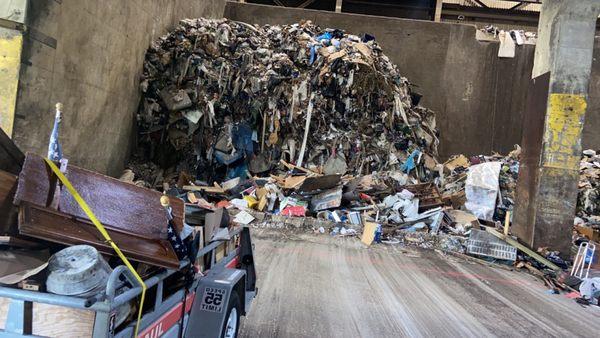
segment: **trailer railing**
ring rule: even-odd
[[[1,337],[37,337],[32,334],[32,303],[41,303],[77,309],[90,310],[97,312],[94,324],[93,337],[109,337],[113,335],[114,329],[111,316],[114,316],[116,309],[141,295],[142,289],[137,283],[131,272],[123,265],[118,265],[109,276],[105,290],[102,294],[89,298],[83,298],[72,296],[67,296],[43,292],[32,291],[0,286],[0,297],[7,298],[11,300],[4,330],[0,330]],[[217,248],[224,243],[236,239],[244,228],[238,227],[229,232],[230,239],[214,241],[197,252],[194,261],[210,254],[209,269],[224,268],[240,254],[240,248],[237,247],[217,262],[216,255]],[[179,270],[167,269],[144,280],[148,289],[157,286],[157,295],[152,312],[156,312],[163,306],[163,280],[191,264],[190,260],[181,260]],[[157,314],[146,313],[142,319],[141,328],[150,320],[154,318]],[[120,294],[116,292],[127,284],[122,278],[126,279],[132,287]],[[199,279],[195,279],[187,288],[192,289],[198,284]]]

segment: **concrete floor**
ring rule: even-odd
[[[326,235],[292,234],[273,230],[253,229],[253,237],[258,274],[259,293],[248,316],[242,322],[241,337],[422,337],[543,336],[593,336],[600,331],[600,307],[584,308],[562,295],[549,295],[540,281],[525,273],[494,268],[429,251],[398,246],[376,245],[366,250],[356,238],[332,238]]]

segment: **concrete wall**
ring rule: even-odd
[[[583,149],[593,148],[597,150],[600,149],[600,67],[600,36],[597,36],[595,40],[592,67],[592,73],[590,79],[589,90],[588,109],[586,114],[582,137],[583,145]]]
[[[476,26],[469,25],[400,19],[265,6],[228,2],[225,11],[226,18],[260,24],[287,24],[309,19],[322,27],[340,28],[355,34],[367,32],[374,35],[386,53],[398,66],[402,74],[418,87],[424,96],[421,104],[436,111],[438,124],[441,134],[440,156],[444,158],[452,154],[488,154],[493,151],[505,153],[512,149],[513,145],[521,142],[522,130],[522,113],[525,105],[527,89],[531,75],[535,46],[519,46],[515,59],[501,59],[497,57],[499,42],[481,42],[475,39]],[[594,126],[600,126],[598,110],[600,103],[600,61],[595,61],[591,88],[590,111],[584,134],[584,146],[589,147],[600,147],[600,135],[593,133]]]
[[[64,115],[60,138],[65,156],[74,164],[114,175],[119,173],[130,152],[136,110],[139,102],[139,81],[145,52],[151,42],[165,33],[181,19],[188,17],[223,17],[225,0],[63,0],[30,0],[28,24],[31,29],[24,46],[13,138],[21,149],[46,155],[49,135],[53,124],[55,102],[64,103]]]
[[[30,32],[25,41],[13,137],[22,150],[45,154],[53,119],[53,107],[56,102],[64,102],[64,116],[61,137],[64,153],[74,164],[114,175],[119,173],[131,150],[135,115],[139,99],[138,81],[146,49],[152,41],[165,33],[184,17],[222,17],[224,12],[226,17],[259,24],[283,24],[309,19],[323,26],[343,28],[354,33],[368,32],[374,34],[387,53],[402,71],[424,94],[423,104],[437,111],[442,140],[440,151],[443,157],[456,153],[476,154],[510,150],[521,138],[521,117],[533,60],[534,46],[519,47],[516,59],[497,59],[498,44],[494,42],[477,42],[474,26],[324,12],[233,3],[225,4],[224,0],[61,0],[31,0],[28,21]],[[590,107],[584,132],[584,147],[599,147],[600,133],[595,132],[600,124],[600,61],[595,58],[590,89]],[[597,42],[595,55],[600,57],[600,48]]]

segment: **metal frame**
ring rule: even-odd
[[[117,291],[126,284],[119,279],[123,276],[133,285],[137,284],[130,271],[124,266],[120,265],[115,268],[108,278],[105,294],[87,299],[18,289],[6,287],[0,287],[0,297],[11,299],[5,329],[0,331],[0,337],[33,337],[31,329],[33,303],[42,303],[78,309],[91,310],[96,312],[93,331],[93,337],[132,337],[135,323],[131,323],[121,331],[114,333],[111,327],[111,320],[120,306],[141,295],[142,288],[137,286],[117,295]],[[179,290],[163,301],[164,280],[179,270],[167,270],[149,278],[144,281],[148,289],[156,286],[156,298],[153,310],[143,315],[140,326],[140,332],[155,322],[167,311],[185,299],[187,293],[185,289]],[[196,290],[201,283],[210,282],[212,276],[222,275],[224,270],[241,271],[244,277],[246,271],[225,268],[240,254],[242,244],[219,261],[216,261],[216,249],[226,241],[215,241],[198,251],[195,259],[210,254],[211,265],[207,276],[196,279],[189,288],[189,290]],[[249,232],[242,227],[230,231],[230,238],[240,235],[242,237],[249,236]],[[178,332],[180,327],[187,322],[187,316],[183,316],[175,326]],[[180,269],[189,265],[189,259],[180,262]],[[244,297],[244,301],[250,301],[255,294],[250,290],[244,290],[249,292],[251,298]],[[165,336],[170,336],[166,331]]]
[[[571,276],[577,277],[581,279],[588,278],[590,269],[593,262],[596,248],[595,244],[590,242],[584,242],[580,243],[577,254],[574,260],[571,272]],[[583,275],[585,270],[585,276]]]

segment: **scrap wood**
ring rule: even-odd
[[[562,269],[556,265],[522,244],[508,236],[506,236],[501,233],[490,227],[484,227],[485,230],[490,233],[502,240],[522,251],[542,264],[548,267],[553,270],[558,271],[562,271]]]
[[[189,203],[196,204],[198,202],[198,198],[196,198],[195,194],[191,191],[190,190],[187,194],[188,200],[191,202]]]
[[[110,177],[69,164],[66,176],[74,187],[81,188],[86,196],[94,196],[86,201],[104,226],[117,231],[134,234],[141,237],[158,240],[167,239],[167,215],[159,200],[163,194],[157,191],[139,187]],[[27,153],[23,168],[19,176],[17,190],[15,196],[15,204],[27,203],[40,207],[46,207],[48,200],[59,199],[60,212],[76,219],[89,219],[87,214],[83,210],[72,195],[65,190],[64,193],[55,194],[56,175],[50,173],[48,165],[42,157],[31,153]],[[174,224],[179,232],[183,228],[184,205],[183,200],[173,197],[171,203]]]
[[[304,172],[308,174],[317,175],[315,176],[319,176],[323,175],[319,173],[309,169],[299,166],[289,163],[282,159],[280,162],[282,164],[287,168],[290,170],[296,169]]]
[[[465,168],[469,166],[469,161],[463,154],[456,156],[448,160],[444,163],[444,167],[449,171],[452,171],[459,167],[463,167]]]
[[[285,177],[275,175],[271,174],[270,173],[270,178],[278,185],[283,185],[285,181]]]
[[[225,189],[224,189],[215,182],[213,186],[205,186],[187,185],[183,186],[183,190],[192,191],[203,191],[207,193],[212,193],[223,194],[225,193]]]
[[[364,224],[363,233],[361,237],[361,242],[368,246],[370,246],[375,238],[375,234],[378,224],[374,222],[365,222]]]
[[[551,279],[546,276],[541,276],[544,282],[544,284],[554,291],[555,293],[559,293],[557,286],[556,286]]]
[[[29,240],[29,239],[24,238],[16,236],[0,236],[0,245],[12,246],[16,247],[27,248],[33,249],[31,248],[38,248],[44,246],[44,244],[39,242]]]
[[[46,208],[23,202],[19,209],[19,232],[24,235],[44,240],[67,245],[89,244],[105,254],[112,255],[116,254],[112,246],[99,236],[97,229],[90,220],[75,218],[69,215],[52,209]],[[106,228],[115,243],[117,243],[127,258],[140,262],[172,269],[179,269],[179,261],[171,245],[167,239],[148,239],[135,234]]]
[[[531,272],[533,274],[545,280],[546,277],[544,273],[538,269],[532,266],[531,264],[532,263],[520,261],[522,262],[517,263],[516,267],[519,268],[524,268]]]
[[[578,294],[578,290],[564,283],[561,283],[555,279],[554,278],[553,283],[557,285],[564,290],[570,291],[573,292],[577,292]]]
[[[578,232],[592,241],[599,242],[600,242],[600,231],[591,227],[583,225],[577,225],[575,227]]]
[[[289,176],[284,179],[282,184],[281,185],[282,188],[287,189],[293,189],[299,187],[304,181],[307,177],[308,176]]]
[[[230,190],[234,188],[240,183],[240,179],[239,177],[235,177],[235,178],[228,180],[222,183],[222,189],[226,191]],[[216,183],[215,186],[217,186]]]

